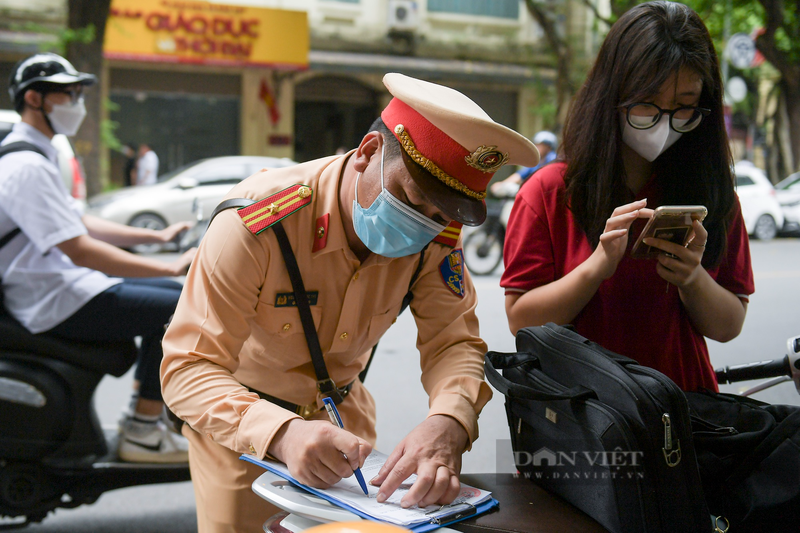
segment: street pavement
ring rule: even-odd
[[[726,344],[708,342],[714,367],[782,357],[786,352],[786,339],[800,334],[800,239],[777,239],[767,243],[751,241],[756,287],[756,292],[751,298],[746,322],[740,336]],[[72,510],[60,510],[28,531],[56,533],[82,531],[97,533],[187,533],[196,531],[191,483],[185,483],[123,489],[104,494],[95,504]],[[378,413],[378,435],[377,448],[388,453],[427,413],[427,397],[420,383],[419,361],[415,346],[416,330],[410,312],[405,312],[382,339],[366,383],[376,400]],[[496,393],[480,417],[480,437],[463,459],[463,472],[509,472],[513,467],[502,396]],[[492,275],[473,279],[479,295],[478,313],[482,335],[491,350],[514,351],[514,342],[505,319],[503,290],[499,287],[499,271]],[[105,377],[95,396],[102,424],[113,425],[127,399],[131,378],[130,373],[120,378]],[[800,405],[800,397],[791,383],[784,383],[754,396],[764,401]],[[723,386],[722,391],[739,392],[745,388],[738,385]]]

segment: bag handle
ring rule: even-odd
[[[500,374],[496,368],[504,369],[518,367],[530,367],[540,369],[538,358],[532,354],[526,353],[505,353],[490,351],[485,356],[485,373],[488,380],[499,392],[513,399],[540,401],[568,400],[573,401],[584,401],[588,399],[597,399],[596,393],[592,390],[582,386],[573,387],[561,393],[555,393],[538,390],[528,386],[513,382]],[[520,356],[529,356],[522,360]]]

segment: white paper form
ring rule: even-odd
[[[441,506],[433,505],[422,508],[415,506],[405,509],[401,508],[400,501],[409,490],[416,479],[416,475],[411,476],[403,482],[397,490],[382,504],[375,501],[380,487],[369,485],[369,480],[376,476],[389,456],[374,450],[366,460],[361,470],[367,483],[369,496],[365,496],[354,476],[343,479],[328,489],[315,489],[329,497],[379,520],[405,526],[428,522],[432,519],[431,513],[439,510]],[[489,499],[491,493],[462,483],[460,494],[449,507],[464,503],[475,506]],[[262,460],[261,462],[285,477],[292,479],[285,464],[276,461]]]

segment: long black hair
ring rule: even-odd
[[[621,153],[623,115],[618,108],[634,102],[652,101],[664,83],[685,67],[701,76],[703,86],[698,106],[712,109],[696,129],[684,135],[653,162],[653,167],[663,193],[662,204],[699,204],[707,206],[709,214],[704,224],[709,233],[703,264],[708,267],[719,263],[725,251],[728,225],[734,213],[735,197],[733,185],[732,161],[723,115],[723,88],[717,56],[708,31],[700,17],[690,8],[680,3],[657,1],[638,5],[626,12],[611,28],[599,52],[595,63],[573,104],[565,126],[562,145],[564,158],[568,165],[565,177],[568,204],[578,224],[596,248],[608,218],[616,207],[632,201]]]

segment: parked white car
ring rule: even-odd
[[[76,156],[70,140],[65,135],[57,134],[52,138],[52,143],[58,152],[58,162],[64,184],[71,195],[82,203],[85,203],[86,195],[85,175],[82,166]],[[4,139],[10,132],[14,124],[18,123],[21,120],[19,114],[12,110],[0,110],[0,140]]]
[[[783,211],[785,219],[782,233],[789,233],[796,234],[800,233],[800,172],[795,172],[775,185],[776,194]]]
[[[748,161],[740,161],[735,164],[736,190],[740,200],[744,221],[748,234],[759,240],[769,240],[775,237],[784,226],[784,215],[773,186],[763,171]]]
[[[287,158],[252,156],[226,156],[199,160],[158,177],[158,183],[147,186],[130,186],[97,195],[89,199],[87,213],[108,220],[132,226],[162,229],[176,222],[200,220],[207,217],[234,185],[265,168],[278,168],[296,165],[294,161]],[[135,251],[154,251],[158,247],[136,247]]]

